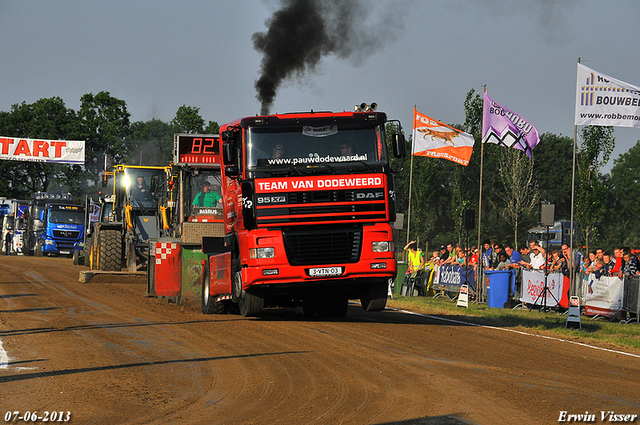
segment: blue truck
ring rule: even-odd
[[[33,194],[25,217],[26,227],[24,238],[24,252],[28,255],[41,256],[46,254],[71,256],[75,250],[81,250],[85,232],[85,208],[74,204],[73,196],[69,193],[51,192],[39,192]]]

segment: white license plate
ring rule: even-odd
[[[65,254],[70,254],[70,251],[60,251],[60,254],[67,255]]]
[[[321,268],[313,268],[309,269],[309,276],[314,277],[318,277],[337,276],[342,275],[343,271],[342,267],[325,267]]]

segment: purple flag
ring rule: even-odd
[[[484,95],[483,116],[483,133],[482,143],[495,143],[504,146],[515,148],[524,151],[530,159],[532,156],[532,151],[539,142],[539,135],[537,130],[529,121],[494,101],[485,93]]]

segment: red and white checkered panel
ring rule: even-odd
[[[181,285],[182,263],[181,259],[182,249],[180,244],[173,242],[156,242],[155,247],[155,291],[157,296],[179,296],[181,292]]]
[[[156,245],[155,252],[156,264],[162,264],[163,260],[165,260],[173,254],[175,255],[176,250],[178,249],[178,243],[157,242]]]

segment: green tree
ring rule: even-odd
[[[205,120],[199,115],[200,108],[183,105],[178,108],[175,118],[171,122],[171,124],[175,133],[182,133],[199,134],[203,133]]]
[[[131,152],[130,157],[130,163],[138,165],[166,165],[173,161],[173,126],[158,119],[154,119],[144,122],[141,121],[135,122],[131,125],[131,132],[129,138]]]
[[[555,216],[562,220],[570,220],[571,214],[571,194],[573,166],[573,139],[566,136],[545,133],[540,136],[540,141],[533,152],[534,164],[534,176],[536,184],[540,191],[541,201],[555,205]]]
[[[94,95],[90,93],[81,96],[81,105],[78,114],[80,121],[80,130],[86,142],[85,149],[86,154],[85,163],[85,169],[88,173],[87,178],[92,179],[97,183],[100,179],[100,174],[104,167],[105,154],[112,164],[123,163],[127,161],[129,154],[129,147],[125,141],[130,132],[130,116],[125,101],[111,96],[109,92],[102,91]]]
[[[627,246],[636,247],[640,246],[640,222],[637,217],[640,206],[640,180],[637,173],[640,168],[640,140],[628,152],[621,154],[619,158],[615,160],[611,172],[611,196],[607,203],[609,207],[609,213],[605,215],[611,220],[603,220],[606,227],[606,246]]]
[[[579,185],[576,194],[576,213],[588,251],[590,238],[597,238],[596,225],[604,215],[607,190],[600,172],[601,167],[607,163],[615,146],[615,140],[613,136],[613,127],[595,126],[587,126],[582,129],[582,145],[579,150],[577,164]]]
[[[216,121],[208,121],[207,125],[204,129],[204,134],[219,134],[220,126]]]
[[[514,236],[513,243],[516,248],[518,245],[518,231],[522,228],[522,224],[526,222],[532,218],[540,203],[540,191],[536,186],[534,180],[534,172],[533,161],[523,152],[519,150],[510,148],[502,149],[500,163],[500,175],[504,190],[499,192],[504,204],[502,215],[507,222],[513,226]]]
[[[73,110],[67,108],[61,98],[54,97],[47,99],[41,99],[31,104],[23,103],[13,105],[11,111],[0,113],[0,134],[15,137],[32,138],[52,140],[79,140],[77,116]],[[32,192],[54,190],[69,191],[75,195],[79,194],[82,182],[81,176],[81,167],[77,165],[71,165],[33,162],[11,161],[1,161],[0,170],[3,176],[2,195],[20,198],[28,198]]]

